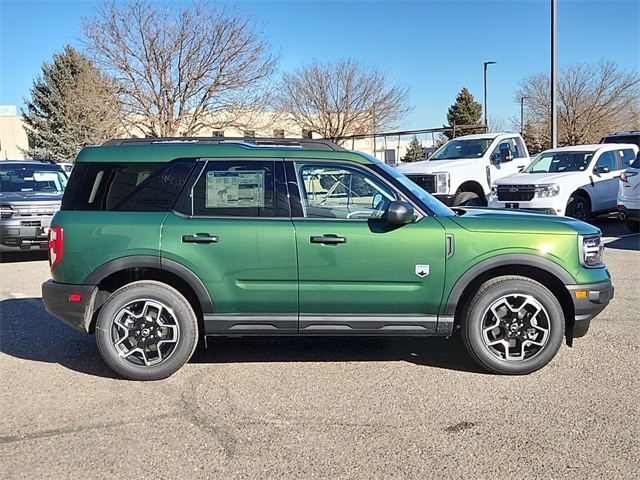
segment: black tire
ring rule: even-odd
[[[461,192],[455,197],[453,205],[456,206],[485,206],[483,199],[479,197],[476,193],[472,192]]]
[[[578,193],[574,193],[569,199],[566,209],[566,216],[572,217],[583,221],[587,221],[591,216],[591,210],[589,200],[583,195]]]
[[[154,281],[138,281],[127,285],[114,292],[102,307],[96,323],[96,341],[102,358],[113,370],[124,377],[135,380],[157,380],[165,378],[176,372],[190,359],[197,345],[197,318],[192,308],[183,295],[168,285]]]
[[[503,276],[485,282],[478,290],[465,309],[461,323],[461,335],[465,346],[470,355],[479,365],[492,372],[502,374],[528,374],[541,368],[551,361],[561,346],[565,330],[565,320],[561,306],[553,294],[541,284],[529,278],[518,276]]]
[[[632,232],[635,233],[639,233],[640,231],[640,221],[638,220],[634,220],[626,219],[625,222],[626,227]]]

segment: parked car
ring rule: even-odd
[[[521,375],[542,368],[555,356],[562,343],[587,334],[591,320],[607,306],[615,291],[603,260],[604,248],[599,228],[573,219],[522,212],[466,208],[449,209],[395,169],[367,155],[321,140],[183,138],[175,139],[120,139],[79,151],[60,210],[54,216],[49,233],[49,255],[52,278],[42,285],[42,298],[47,311],[78,331],[94,333],[103,360],[116,372],[130,379],[151,380],[169,377],[190,359],[199,338],[250,336],[431,336],[449,336],[459,330],[470,356],[490,372]]]
[[[635,233],[640,232],[640,152],[633,162],[620,176],[617,204],[620,218],[624,221],[629,230]]]
[[[632,162],[638,151],[638,146],[629,144],[602,144],[584,145],[557,148],[544,151],[521,173],[501,178],[494,182],[489,198],[489,207],[535,210],[554,215],[567,215],[584,221],[596,214],[616,211],[619,176]]]
[[[615,143],[636,144],[640,149],[640,131],[630,131],[626,132],[621,132],[611,133],[606,135],[601,139],[601,143]]]
[[[46,249],[48,229],[53,214],[60,208],[62,195],[67,183],[67,176],[57,164],[46,161],[22,160],[5,160],[0,162],[0,252],[23,251],[34,249]]]

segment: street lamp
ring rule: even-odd
[[[498,63],[494,61],[487,61],[485,62],[484,63],[484,124],[488,131],[487,110],[487,67],[488,65]]]
[[[523,135],[524,127],[524,100],[530,98],[528,97],[521,97],[520,100],[520,134]]]

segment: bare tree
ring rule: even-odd
[[[386,76],[376,69],[368,69],[356,61],[347,59],[332,63],[321,63],[315,62],[292,73],[284,73],[277,93],[276,106],[290,120],[309,132],[315,132],[326,138],[341,142],[344,136],[359,134],[372,134],[384,129],[395,128],[394,124],[411,110],[408,104],[408,89],[400,85],[391,85]]]
[[[216,113],[221,113],[227,124],[232,124],[237,117],[232,112],[253,110],[266,93],[263,84],[275,70],[276,60],[268,51],[268,45],[254,26],[251,19],[233,7],[215,1],[201,2],[195,0],[174,10],[177,3],[153,4],[148,0],[112,0],[98,9],[96,18],[83,20],[86,48],[96,62],[117,79],[128,119],[147,136],[196,135],[203,129],[212,127]],[[222,127],[219,116],[215,120],[215,127]]]
[[[640,107],[640,76],[637,71],[627,72],[621,71],[613,61],[603,61],[596,64],[576,64],[560,69],[557,84],[557,125],[559,145],[573,145],[597,142],[605,134],[613,131],[639,129],[638,120],[638,111]],[[545,137],[544,143],[550,146],[551,88],[549,75],[537,74],[525,78],[515,96],[517,102],[525,98],[527,124],[531,124],[539,134]]]

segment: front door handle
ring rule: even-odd
[[[343,244],[347,242],[347,239],[344,237],[333,236],[329,236],[323,235],[325,236],[310,236],[310,243],[331,244]]]
[[[195,235],[182,235],[182,243],[217,243],[220,237],[216,236],[213,236],[206,234],[199,234]]]

